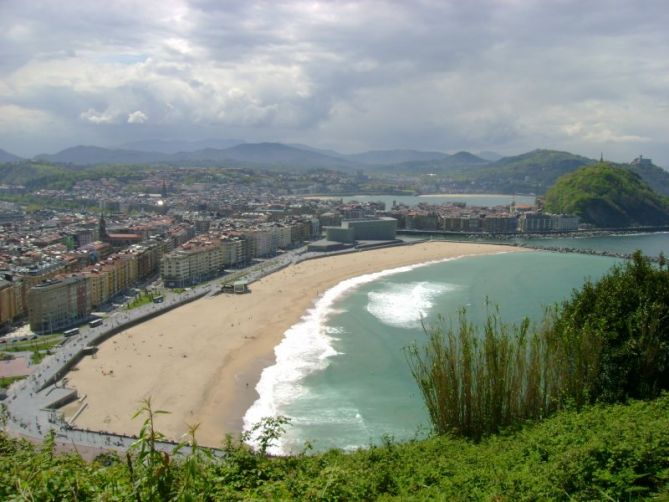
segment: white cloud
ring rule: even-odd
[[[669,94],[665,93],[669,75],[665,54],[669,45],[669,11],[661,0],[647,0],[642,8],[619,1],[613,9],[608,0],[545,2],[517,0],[480,0],[469,2],[410,2],[374,1],[313,2],[304,0],[229,2],[214,0],[149,0],[139,3],[120,0],[104,6],[72,0],[45,0],[39,3],[0,0],[0,100],[6,105],[40,114],[41,119],[23,120],[26,128],[48,117],[59,132],[109,143],[107,133],[122,141],[141,133],[233,136],[248,139],[290,140],[351,149],[410,147],[450,150],[468,148],[507,151],[549,147],[599,150],[599,144],[618,143],[621,152],[637,153],[642,144],[669,163]],[[49,130],[34,126],[35,144],[48,140]],[[12,142],[12,134],[3,134],[2,141]]]
[[[80,113],[79,117],[83,120],[97,125],[104,124],[110,124],[118,122],[119,114],[109,109],[102,112],[99,112],[92,108],[89,108],[87,111]]]
[[[53,118],[47,113],[41,110],[14,105],[0,105],[0,132],[4,135],[14,131],[19,131],[23,134],[29,133],[35,130],[40,130],[46,127],[53,122]]]
[[[136,111],[128,114],[127,123],[132,124],[141,124],[145,123],[148,119],[148,117],[146,114],[139,110]]]

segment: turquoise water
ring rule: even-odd
[[[511,242],[525,243],[533,247],[589,249],[594,250],[603,250],[618,253],[630,254],[640,249],[646,256],[658,256],[662,252],[665,256],[669,256],[669,232],[656,232],[654,233],[620,234],[614,235],[583,237],[550,237],[534,238],[514,237],[511,241],[490,239],[486,237],[449,235],[441,236],[431,236],[435,240],[468,241],[500,243]],[[424,239],[424,236],[401,236],[406,240],[415,240]]]
[[[604,250],[620,253],[632,253],[637,250],[641,250],[646,256],[657,256],[662,252],[666,257],[669,253],[669,232],[657,232],[659,233],[636,234],[602,236],[575,238],[548,238],[525,240],[533,246],[548,247],[557,247]]]
[[[535,202],[535,196],[517,196],[501,194],[437,194],[433,195],[410,196],[376,195],[363,195],[345,196],[341,198],[345,202],[355,201],[360,202],[368,202],[381,201],[386,203],[386,209],[389,210],[392,206],[394,201],[409,206],[415,206],[421,203],[425,203],[438,205],[455,202],[463,202],[468,206],[473,206],[492,207],[500,205],[510,205],[514,199],[517,204],[522,204],[533,205]]]
[[[300,324],[293,326],[277,350],[277,364],[264,372],[258,387],[260,398],[244,417],[247,424],[253,423],[263,416],[281,414],[292,418],[292,425],[275,452],[298,452],[308,440],[318,449],[334,447],[349,449],[367,446],[387,435],[399,440],[411,438],[427,428],[427,415],[405,359],[404,348],[415,340],[425,339],[420,322],[430,325],[438,321],[439,314],[449,322],[456,320],[459,309],[466,307],[473,321],[479,325],[485,319],[486,299],[499,306],[504,322],[517,323],[526,315],[535,320],[540,318],[544,307],[564,299],[588,277],[596,279],[606,272],[617,260],[604,257],[542,252],[532,252],[461,258],[420,267],[403,267],[401,272],[372,274],[347,281],[328,291],[305,316]]]

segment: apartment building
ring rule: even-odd
[[[0,279],[0,330],[12,323],[16,319],[25,315],[24,303],[22,297],[22,286],[21,282],[11,281]]]
[[[483,232],[495,234],[504,233],[513,233],[517,232],[518,224],[518,219],[516,216],[506,215],[488,215],[482,219],[482,228]]]
[[[528,233],[534,233],[549,232],[553,230],[553,218],[549,215],[541,213],[523,213],[519,219],[519,227],[520,231]]]
[[[523,232],[531,233],[554,232],[568,232],[577,230],[580,223],[580,218],[574,215],[535,213],[525,213],[520,216],[519,221],[519,229]]]
[[[223,237],[220,242],[223,254],[224,267],[237,266],[246,262],[245,247],[245,240],[238,238]]]
[[[91,313],[91,305],[88,280],[82,275],[75,275],[61,279],[53,279],[33,286],[28,293],[28,311],[31,330],[37,333],[50,333],[63,330],[85,321]]]
[[[274,255],[278,248],[278,239],[275,233],[270,229],[259,229],[244,230],[242,233],[242,237],[246,242],[246,261],[249,261],[255,258]],[[291,233],[291,241],[292,239],[292,231]]]
[[[89,281],[89,291],[91,306],[97,307],[107,302],[117,294],[129,288],[139,279],[138,270],[138,254],[130,252],[125,252],[112,255],[105,260],[98,263],[83,270],[82,275]]]
[[[206,242],[191,242],[164,256],[161,261],[161,276],[164,283],[167,287],[183,287],[195,284],[222,274],[225,266],[223,249],[219,242],[204,241]]]

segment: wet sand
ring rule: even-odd
[[[157,417],[157,428],[170,439],[179,439],[187,430],[189,424],[200,424],[197,437],[206,446],[220,446],[226,433],[241,433],[243,415],[257,397],[255,387],[263,369],[274,362],[274,347],[279,344],[285,331],[299,320],[320,294],[345,279],[400,266],[461,256],[526,251],[517,247],[469,243],[427,242],[414,245],[359,252],[306,261],[286,268],[252,284],[250,295],[223,295],[201,299],[118,334],[101,345],[95,357],[86,357],[68,374],[69,385],[77,389],[80,396],[85,394],[88,405],[75,421],[74,426],[135,435],[141,426],[141,420],[131,418],[143,398],[150,397],[154,408],[171,412]]]

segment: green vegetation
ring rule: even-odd
[[[34,351],[31,355],[30,360],[33,365],[37,365],[41,363],[46,356],[50,354],[50,352],[48,351]]]
[[[159,292],[153,292],[143,291],[132,301],[127,304],[126,309],[130,310],[152,303],[154,299],[163,295]]]
[[[625,165],[624,167],[628,168],[633,172],[639,175],[648,186],[654,191],[665,196],[669,196],[669,172],[657,166],[652,164],[648,165]]]
[[[191,429],[179,451],[189,442],[194,446],[192,455],[178,456],[159,452],[153,446],[153,440],[158,438],[150,422],[145,422],[137,444],[128,455],[121,458],[114,454],[104,454],[90,464],[75,455],[54,455],[52,438],[41,447],[0,435],[0,500],[76,500],[162,501],[171,500],[499,500],[608,500],[646,498],[658,494],[669,497],[669,395],[654,401],[590,407],[580,412],[568,410],[540,423],[512,433],[488,437],[477,443],[445,436],[395,445],[390,439],[384,445],[348,454],[334,450],[323,454],[273,458],[254,452],[234,441],[226,441],[224,459],[215,458],[194,443],[195,429]]]
[[[610,402],[634,398],[651,398],[657,396],[660,391],[669,389],[669,268],[662,255],[659,265],[655,266],[637,251],[630,262],[614,267],[608,274],[595,283],[587,282],[580,290],[573,293],[571,299],[563,304],[561,314],[556,323],[556,330],[570,335],[581,332],[596,340],[595,345],[600,347],[600,366],[596,378],[587,382],[592,398]]]
[[[149,170],[154,171],[160,168],[139,165],[131,166],[115,166],[104,165],[89,167],[67,165],[54,165],[44,162],[22,161],[24,162],[0,164],[0,177],[4,183],[20,185],[24,185],[28,190],[36,190],[41,188],[58,189],[68,189],[78,181],[88,179],[114,178],[121,183],[127,183],[143,179]]]
[[[11,384],[24,378],[26,378],[23,376],[14,376],[10,377],[0,377],[0,389],[7,389]]]
[[[51,335],[38,336],[36,339],[4,344],[1,351],[10,352],[37,351],[42,350],[48,350],[60,344],[63,340],[63,336],[59,334]]]
[[[471,178],[481,186],[493,188],[500,190],[504,193],[533,193],[542,194],[561,176],[593,161],[584,157],[561,151],[539,149],[517,156],[507,157],[472,173]]]
[[[589,403],[625,401],[630,398],[652,398],[669,389],[669,272],[663,259],[657,268],[637,251],[631,261],[615,267],[597,283],[588,282],[567,301],[553,309],[547,310],[543,323],[532,331],[527,319],[518,327],[504,325],[497,312],[490,314],[481,337],[462,312],[457,332],[440,325],[427,330],[428,342],[422,350],[415,344],[409,347],[407,353],[412,372],[424,398],[434,430],[438,434],[456,434],[475,439],[527,421],[544,418],[567,405],[583,406]]]
[[[562,176],[549,190],[546,195],[545,208],[547,212],[556,213],[578,214],[584,222],[603,228],[612,227],[642,226],[669,225],[669,200],[653,191],[641,180],[640,176],[627,169],[618,168],[606,163],[599,163]]]
[[[473,183],[479,190],[485,190],[495,193],[530,193],[543,194],[559,177],[580,167],[594,162],[593,160],[567,152],[539,149],[521,155],[503,158],[496,162],[481,164],[469,163],[465,165],[453,164],[452,161],[435,160],[423,162],[410,162],[401,165],[403,171],[410,174],[437,173],[444,177],[454,188],[470,189]]]
[[[289,423],[282,417],[266,419],[240,441],[227,437],[223,444],[224,458],[198,446],[194,425],[170,454],[158,450],[155,443],[164,437],[153,427],[156,414],[147,400],[137,414],[144,417],[137,442],[123,458],[107,452],[89,464],[76,455],[54,456],[54,436],[38,447],[0,435],[0,500],[186,500],[596,500],[669,499],[669,344],[669,270],[663,258],[657,266],[637,252],[630,262],[617,266],[596,283],[589,282],[560,305],[548,310],[543,324],[534,328],[526,321],[516,328],[502,324],[499,312],[492,312],[479,340],[463,313],[457,331],[439,326],[428,330],[429,343],[426,349],[410,348],[415,376],[433,380],[422,391],[437,404],[431,408],[449,420],[435,423],[435,437],[398,444],[385,437],[382,445],[349,453],[336,450],[311,455],[308,443],[303,453],[275,459],[265,453]],[[252,436],[260,447],[255,452],[242,442]]]
[[[30,359],[32,364],[39,364],[46,356],[50,354],[51,349],[63,342],[63,335],[59,334],[54,335],[40,336],[36,339],[4,344],[1,349],[0,356],[11,353],[24,352],[32,352]]]
[[[588,389],[582,382],[588,382],[595,376],[599,361],[598,342],[584,332],[570,332],[568,336],[555,329],[556,311],[548,311],[541,329],[531,332],[529,320],[525,319],[520,326],[508,326],[501,322],[499,312],[489,314],[482,337],[462,310],[457,331],[442,324],[427,329],[428,343],[421,349],[415,343],[407,349],[407,354],[413,375],[422,393],[434,430],[438,434],[453,434],[479,440],[483,436],[532,420],[542,419],[564,407],[566,402],[581,406],[589,401]]]

